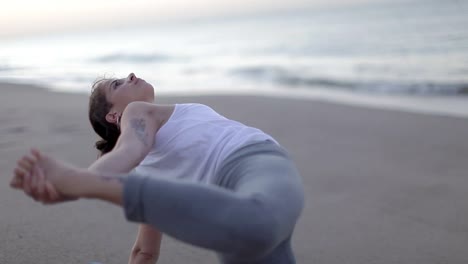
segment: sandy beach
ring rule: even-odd
[[[229,96],[162,97],[155,100],[159,103],[173,103],[196,102],[207,104],[225,116],[259,128],[275,137],[292,155],[303,177],[306,194],[306,206],[296,229],[293,244],[298,263],[361,264],[468,263],[468,139],[468,119],[411,113],[394,110],[382,110],[301,99],[286,99],[258,96]],[[53,206],[43,206],[8,186],[16,160],[32,146],[79,166],[86,167],[95,159],[97,152],[92,148],[96,138],[87,119],[87,96],[79,94],[57,93],[25,85],[0,84],[0,226],[0,263],[44,264],[57,263],[88,263],[95,261],[105,264],[126,263],[136,234],[137,224],[126,222],[121,209],[102,202],[85,200]],[[217,263],[214,253],[164,237],[159,264],[192,263],[196,264]]]

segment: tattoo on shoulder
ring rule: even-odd
[[[121,175],[112,175],[114,176],[106,175],[100,175],[100,178],[105,181],[118,181],[120,183],[124,184],[127,176]]]
[[[134,118],[130,120],[131,127],[133,128],[139,140],[146,146],[148,145],[148,142],[146,128],[146,123],[144,119],[142,118]]]

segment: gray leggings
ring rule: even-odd
[[[304,201],[301,179],[294,165],[285,150],[270,141],[267,141],[246,146],[234,152],[223,163],[218,172],[215,185],[210,185],[151,177],[143,175],[131,175],[124,184],[124,210],[128,220],[152,225],[163,233],[190,244],[216,251],[222,263],[288,264],[296,262],[291,247],[291,237],[297,220],[302,210]]]

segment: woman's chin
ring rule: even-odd
[[[148,93],[150,98],[151,96],[152,100],[153,101],[154,101],[155,95],[155,91],[152,85],[148,83]]]

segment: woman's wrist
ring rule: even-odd
[[[89,181],[90,179],[89,175],[87,175],[86,171],[79,169],[71,169],[59,178],[52,182],[59,192],[63,195],[68,197],[77,199],[85,197],[84,195],[87,191],[90,185]]]
[[[123,184],[126,176],[116,175],[108,175],[100,173],[96,173],[86,170],[79,174],[79,175],[76,179],[72,181],[76,185],[75,192],[71,194],[83,198],[105,200],[117,204],[121,205],[122,203]]]
[[[93,172],[86,169],[71,169],[58,178],[52,181],[56,188],[62,195],[77,199],[82,198],[96,199],[105,200],[120,205],[122,204],[123,184],[127,176],[117,175],[110,175],[102,173]]]

